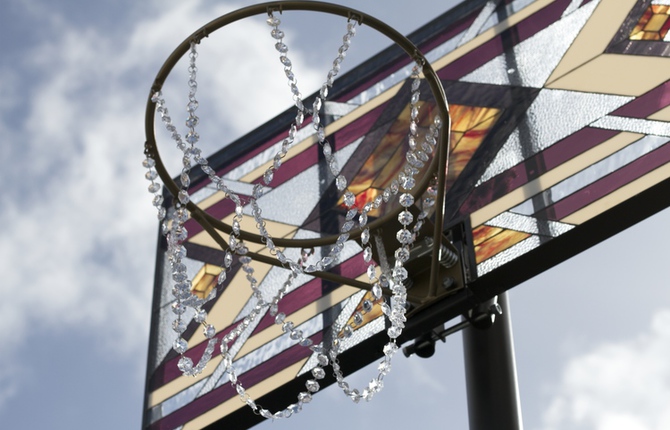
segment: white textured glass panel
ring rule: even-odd
[[[163,402],[150,409],[150,422],[152,423],[170,414],[180,408],[192,402],[196,397],[201,387],[205,384],[206,380],[202,380],[173,396],[167,399]]]
[[[540,245],[540,239],[536,236],[532,236],[501,252],[477,265],[478,276],[482,276],[491,271],[503,265],[536,248]]]
[[[633,99],[628,97],[559,90],[542,89],[529,108],[521,125],[513,132],[477,184],[477,186],[521,162],[525,159],[549,147],[558,141],[570,135],[588,125]]]
[[[329,101],[324,102],[324,110],[325,114],[340,117],[345,115],[356,109],[358,106],[353,104],[345,103],[340,103]]]
[[[597,4],[595,0],[573,13],[552,24],[538,33],[514,46],[510,51],[505,52],[462,78],[461,81],[491,84],[523,86],[541,88],[545,83],[592,13]]]
[[[484,223],[489,226],[496,227],[533,234],[548,234],[554,237],[558,236],[572,229],[575,226],[555,221],[542,220],[529,216],[509,212],[505,212]]]
[[[489,0],[484,6],[481,10],[479,14],[472,24],[464,33],[457,46],[461,46],[466,43],[475,38],[479,34],[481,30],[497,7],[500,0]]]
[[[218,191],[215,187],[210,184],[190,195],[190,200],[195,203],[199,203],[214,194]]]
[[[535,212],[568,196],[619,169],[667,143],[670,140],[666,137],[654,136],[646,136],[576,174],[555,185],[542,193],[542,199],[537,199],[533,205],[530,199],[514,208],[510,211],[520,214],[530,215]],[[546,202],[544,204],[538,201]]]
[[[485,25],[481,27],[480,33],[485,31],[489,29],[508,17],[536,1],[537,0],[516,0],[511,3],[504,6],[500,13],[495,13],[491,14]]]
[[[571,0],[570,4],[568,6],[563,13],[562,16],[563,17],[572,13],[577,10],[583,1],[584,0]]]
[[[626,131],[630,132],[670,137],[670,122],[643,119],[614,116],[606,116],[592,123],[591,126],[605,129]]]

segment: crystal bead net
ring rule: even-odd
[[[189,53],[187,118],[184,123],[187,129],[183,139],[173,124],[160,91],[153,94],[151,100],[176,145],[183,153],[180,191],[172,217],[167,215],[156,179],[155,162],[148,156],[142,164],[148,170],[145,176],[150,182],[148,189],[153,196],[168,244],[168,256],[173,272],[175,300],[172,307],[175,318],[173,328],[178,335],[185,331],[188,322],[182,318],[187,306],[195,310],[193,321],[203,326],[203,333],[209,341],[198,363],[184,355],[188,344],[179,335],[172,348],[181,356],[178,366],[184,375],[195,376],[203,371],[218,342],[229,380],[242,400],[258,414],[269,419],[286,418],[300,411],[320,387],[317,381],[325,376],[324,366],[331,364],[338,384],[352,401],[369,400],[383,388],[382,378],[390,371],[392,357],[398,349],[395,341],[404,327],[406,304],[406,292],[402,282],[408,275],[402,265],[408,258],[408,247],[416,236],[407,228],[412,222],[411,213],[404,211],[399,217],[403,226],[397,233],[401,245],[396,252],[396,266],[392,273],[382,273],[380,282],[370,246],[365,246],[363,256],[368,266],[367,272],[373,284],[372,293],[375,300],[382,298],[382,285],[390,287],[393,294],[390,301],[383,305],[382,310],[392,324],[388,331],[389,341],[384,348],[384,358],[378,366],[379,374],[363,389],[350,389],[341,372],[337,358],[341,346],[337,337],[350,337],[363,320],[363,314],[371,311],[373,304],[367,300],[363,305],[363,311],[353,315],[354,323],[341,328],[333,327],[334,333],[339,333],[328,348],[314,344],[279,311],[278,304],[297,276],[305,272],[325,269],[336,260],[353,229],[360,228],[362,245],[369,243],[370,233],[366,225],[369,211],[389,201],[403,189],[399,201],[402,206],[408,207],[414,204],[414,197],[408,193],[415,184],[414,176],[429,158],[438,137],[441,120],[437,116],[424,141],[417,145],[419,107],[420,67],[415,66],[412,73],[409,138],[410,144],[406,167],[376,199],[360,208],[356,206],[355,196],[347,188],[347,179],[342,175],[325,130],[321,124],[320,113],[334,79],[338,74],[356,31],[356,22],[348,21],[346,33],[326,79],[312,105],[312,123],[328,167],[335,179],[336,188],[343,193],[345,205],[350,208],[346,223],[342,224],[336,245],[315,264],[293,261],[276,249],[268,232],[257,200],[264,193],[259,185],[249,200],[257,227],[266,246],[291,271],[285,284],[266,302],[255,278],[251,258],[244,257],[248,249],[239,236],[244,211],[241,198],[230,190],[195,146],[201,139],[195,128],[201,123],[196,114],[199,104],[196,97],[197,87],[196,46],[193,42]],[[189,218],[186,207],[189,203],[190,170],[193,163],[198,164],[216,187],[235,203],[235,215],[229,241],[230,249],[226,250],[217,284],[223,284],[236,253],[258,304],[245,316],[236,328],[220,339],[216,337],[216,328],[207,322],[207,315],[202,306],[216,296],[216,288],[205,300],[191,294],[191,285],[182,260],[186,254],[182,243],[189,237],[183,223]],[[229,345],[267,308],[289,338],[317,353],[319,365],[312,370],[313,378],[306,383],[306,390],[298,394],[297,402],[273,414],[250,398],[237,378]],[[274,172],[281,167],[281,160],[293,144],[297,129],[307,114],[284,40],[284,32],[279,29],[280,20],[270,14],[267,23],[272,27],[271,32],[297,111],[294,122],[272,164],[262,176],[266,186],[272,182]],[[425,208],[419,219],[425,218],[431,195],[420,201]]]

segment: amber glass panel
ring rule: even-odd
[[[646,9],[642,16],[632,31],[629,37],[630,40],[663,40],[670,27],[670,6],[662,5],[653,5]]]
[[[217,286],[217,278],[221,271],[221,267],[209,264],[205,264],[203,267],[194,278],[192,284],[192,292],[200,298],[204,298],[208,296],[211,291]]]
[[[375,151],[368,159],[349,185],[349,189],[357,196],[356,201],[357,207],[361,207],[366,203],[372,201],[384,188],[388,187],[405,163],[406,148],[403,144],[408,135],[409,121],[409,104],[393,123],[389,131],[382,139]],[[449,161],[449,172],[447,180],[447,188],[458,177],[481,144],[499,117],[502,111],[495,108],[457,105],[451,105],[450,112],[452,118],[451,151]],[[434,113],[434,106],[424,102],[421,106],[418,122],[420,130],[419,135],[419,141],[423,140],[423,135],[433,121]],[[371,216],[379,216],[376,210]],[[340,198],[339,205],[344,204]]]
[[[451,143],[452,149],[449,160],[449,169],[447,181],[449,185],[458,177],[481,144],[501,114],[501,110],[494,108],[477,107],[456,105],[451,105],[451,111],[453,124],[451,138]]]
[[[509,248],[527,238],[531,235],[530,234],[509,230],[502,230],[501,232],[493,236],[479,245],[475,247],[475,256],[477,264]]]
[[[486,240],[501,232],[503,230],[497,227],[493,227],[482,225],[473,230],[473,241],[475,246],[479,245]]]

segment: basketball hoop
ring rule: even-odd
[[[449,147],[449,112],[444,90],[436,73],[420,51],[405,37],[384,23],[366,14],[341,6],[327,3],[287,1],[261,4],[241,9],[215,19],[193,33],[173,51],[161,68],[151,88],[145,116],[145,166],[149,189],[167,240],[174,296],[172,307],[175,317],[173,328],[178,336],[172,348],[180,355],[179,368],[185,376],[196,376],[205,368],[218,343],[229,381],[244,402],[256,413],[265,418],[284,418],[298,412],[320,388],[318,380],[325,378],[325,366],[331,365],[338,384],[352,401],[369,400],[383,388],[383,378],[390,371],[392,358],[399,348],[396,341],[400,336],[406,319],[407,301],[406,281],[409,274],[404,266],[410,258],[410,249],[432,209],[413,210],[431,184],[435,201],[428,299],[436,297],[440,262],[454,259],[454,254],[443,246],[442,231],[446,169]],[[267,14],[270,33],[288,81],[296,110],[295,120],[289,125],[281,147],[246,202],[226,185],[226,181],[210,166],[198,147],[197,46],[210,34],[232,23],[258,14]],[[366,25],[388,37],[415,62],[410,81],[410,123],[407,140],[410,147],[404,167],[383,194],[359,207],[338,164],[328,140],[328,133],[319,116],[357,29],[360,25]],[[341,340],[351,336],[352,326],[333,327],[332,339],[326,344],[315,345],[279,310],[280,301],[298,275],[316,276],[369,290],[377,301],[388,295],[390,300],[382,304],[382,311],[391,323],[387,331],[389,341],[384,348],[378,374],[363,390],[352,389],[345,380],[337,360]],[[311,126],[346,210],[344,222],[339,226],[339,234],[312,239],[274,238],[267,229],[258,201],[295,142],[295,134],[309,117]],[[275,321],[292,340],[316,353],[318,363],[296,401],[281,411],[273,413],[257,404],[238,379],[229,346],[258,316],[267,312]],[[187,254],[183,244],[189,236],[184,224],[190,217],[199,223],[224,252],[218,283],[223,283],[234,259],[239,259],[257,303],[234,330],[219,338],[213,325],[208,323],[204,304],[215,298],[216,288],[205,298],[192,293],[191,278],[183,261]],[[292,10],[322,12],[347,18],[346,32],[332,67],[311,106],[305,107],[294,72],[278,14]],[[235,214],[230,225],[215,218],[190,200],[190,170],[198,165],[218,190],[235,204]],[[179,60],[188,54],[189,71],[186,131],[183,138],[173,123],[162,95],[163,84]],[[348,240],[359,240],[370,283],[347,279],[329,272]],[[182,154],[182,167],[178,184],[167,171],[160,157],[154,131],[157,112]],[[201,358],[196,365],[186,354],[188,344],[181,336],[188,324],[182,316],[187,308],[192,308],[208,342]],[[269,298],[254,276],[254,261],[288,268],[287,281]],[[396,221],[401,226],[395,234],[398,246],[393,267],[378,262],[386,259],[383,243],[378,244],[375,262],[372,237],[375,231]],[[421,74],[428,83],[436,103],[438,112],[433,123],[423,136],[417,130],[420,101]],[[307,249],[328,245],[331,251],[316,260],[309,252],[302,252],[300,258],[291,259],[285,249]],[[368,212],[397,197],[399,205],[368,224]],[[252,213],[258,232],[246,231],[240,227],[245,214],[245,205]],[[172,196],[173,208],[165,209],[158,177]],[[272,256],[249,251],[246,242],[264,245]],[[429,166],[423,177],[415,179],[425,165]],[[372,302],[360,312],[369,312]]]

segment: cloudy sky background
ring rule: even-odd
[[[254,2],[164,1],[4,0],[0,23],[0,203],[0,256],[3,273],[0,288],[0,420],[7,429],[58,428],[137,429],[141,422],[157,224],[141,168],[144,109],[150,85],[166,57],[192,31],[217,16]],[[526,429],[664,429],[670,427],[670,287],[669,273],[670,211],[665,211],[514,289],[510,294],[522,405]],[[354,405],[338,389],[327,389],[301,414],[283,423],[265,423],[259,428],[309,428],[320,422],[324,428],[361,428],[381,422],[409,425],[450,422],[449,428],[467,428],[461,338],[455,334],[428,360],[398,357],[384,391],[370,403]],[[216,124],[202,125],[222,138],[209,144],[209,152],[253,129],[291,104],[263,18],[240,24],[211,43],[212,54],[200,64],[202,105],[208,105]],[[321,83],[344,32],[344,24],[336,19],[301,16],[291,28],[286,20],[294,66],[303,94],[310,94]],[[448,9],[454,2],[415,1],[343,2],[380,18],[406,34]],[[366,28],[357,35],[346,64],[348,68],[389,44]],[[173,77],[184,87],[168,103],[175,118],[187,95],[183,67]],[[355,377],[367,381],[370,373]]]

